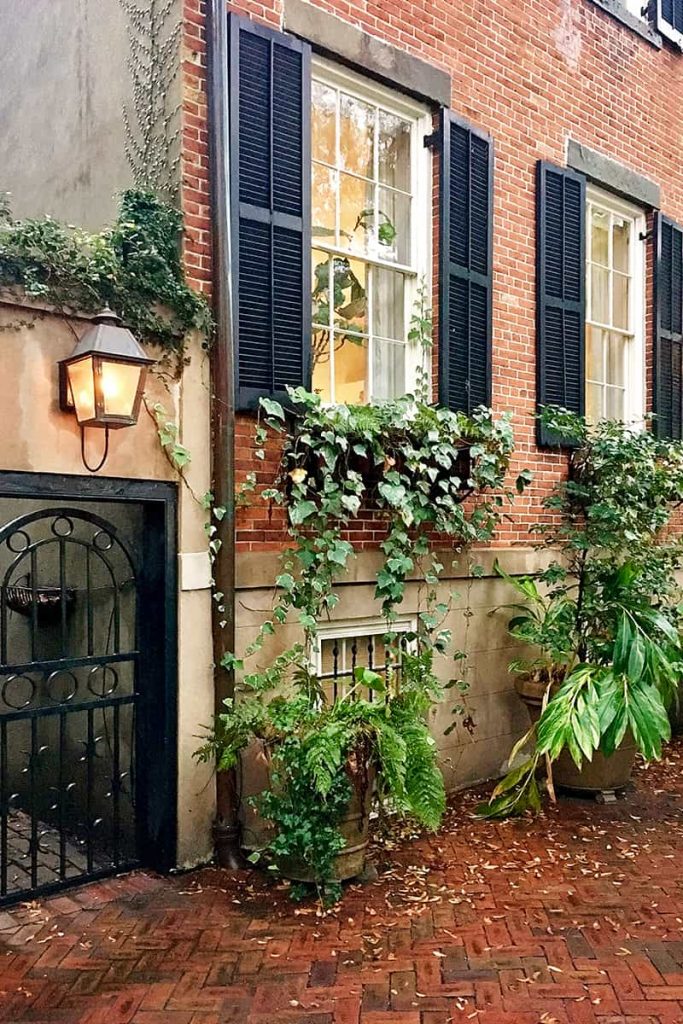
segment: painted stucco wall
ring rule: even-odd
[[[204,510],[191,492],[200,497],[209,490],[209,394],[208,361],[199,341],[193,339],[188,348],[189,361],[180,380],[167,385],[152,371],[146,391],[147,404],[161,403],[179,427],[179,440],[191,451],[192,461],[186,472],[187,486],[178,482],[179,537],[178,688],[178,865],[187,865],[206,860],[211,854],[210,826],[214,813],[214,787],[209,769],[195,765],[191,755],[202,725],[211,720],[213,705],[211,626],[211,597],[207,585],[208,568]],[[5,470],[85,475],[80,453],[80,436],[74,417],[58,408],[57,361],[69,355],[88,322],[75,318],[70,320],[36,308],[0,301],[0,406],[3,424],[3,442],[0,446],[0,474]],[[110,455],[100,475],[144,479],[178,480],[161,449],[152,418],[143,411],[136,427],[110,432]],[[96,461],[103,440],[101,431],[88,431],[88,450]]]
[[[116,194],[133,183],[125,151],[124,107],[131,104],[132,80],[128,65],[127,16],[119,0],[0,0],[0,192],[10,192],[13,214],[18,217],[38,217],[48,214],[89,229],[101,228],[116,213]],[[169,109],[177,104],[175,79],[169,85]]]

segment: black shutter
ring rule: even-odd
[[[443,111],[441,124],[439,280],[440,291],[439,314],[439,393],[441,403],[452,409],[469,413],[479,405],[491,404],[492,271],[493,185],[493,144],[488,136],[461,122],[449,111]]]
[[[254,407],[261,396],[284,397],[286,386],[310,385],[310,47],[304,42],[230,14],[230,164],[236,400],[238,408]]]
[[[683,228],[661,214],[657,214],[655,224],[655,238],[656,250],[654,284],[655,315],[654,324],[654,395],[655,429],[658,436],[663,438],[682,439],[683,433]]]
[[[683,0],[655,0],[656,6],[656,22],[658,30],[664,35],[683,47]]]
[[[540,161],[537,168],[537,398],[538,406],[557,405],[583,416],[585,405],[585,208],[586,183],[583,175]],[[562,443],[539,424],[537,441],[541,445],[557,445]]]

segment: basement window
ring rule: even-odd
[[[400,635],[398,663],[392,663],[390,655],[385,644],[386,624],[383,619],[362,620],[347,624],[335,624],[318,631],[316,648],[312,655],[313,667],[329,699],[335,699],[344,695],[354,685],[356,668],[368,668],[386,677],[388,669],[392,669],[400,681],[402,651],[414,651],[414,637],[417,626],[415,618],[404,618],[392,624],[392,630]],[[371,701],[376,696],[371,691],[363,695]]]

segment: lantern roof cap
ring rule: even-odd
[[[113,358],[149,365],[155,361],[150,358],[129,329],[122,326],[121,318],[107,306],[92,318],[91,323],[76,344],[68,359],[69,362],[87,355],[96,355]]]

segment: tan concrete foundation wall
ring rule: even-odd
[[[509,614],[499,607],[515,598],[507,584],[492,572],[496,557],[509,573],[525,573],[541,566],[541,556],[529,547],[480,552],[475,560],[485,567],[483,578],[467,578],[467,559],[462,559],[448,573],[442,588],[445,601],[451,590],[457,591],[443,626],[453,631],[453,647],[467,651],[466,678],[471,687],[463,700],[475,724],[472,734],[460,723],[447,737],[444,733],[453,720],[452,708],[458,698],[453,690],[447,690],[444,700],[433,712],[431,725],[439,750],[448,791],[500,775],[512,745],[529,726],[527,711],[514,692],[508,664],[521,650],[507,633],[506,624]],[[266,585],[279,573],[277,555],[259,552],[238,555],[237,582],[236,634],[238,655],[246,649],[273,604],[273,588]],[[347,581],[339,586],[340,600],[331,623],[350,625],[380,618],[379,605],[374,599],[373,577],[381,560],[378,552],[361,552],[352,562]],[[299,627],[294,621],[280,629],[253,663],[263,665],[300,637]],[[406,597],[400,611],[401,616],[416,615],[420,592],[416,582],[408,584]],[[461,670],[448,657],[440,657],[437,663],[437,671],[444,684]],[[441,559],[448,566],[450,559],[446,553]],[[252,790],[247,779],[244,790]]]
[[[179,380],[168,385],[152,372],[148,377],[146,396],[150,406],[159,401],[179,427],[179,439],[190,451],[193,459],[185,474],[188,486],[178,483],[179,536],[178,693],[178,864],[189,865],[209,858],[212,851],[210,826],[214,813],[214,788],[211,771],[194,763],[191,756],[201,726],[210,721],[213,707],[213,684],[211,630],[211,598],[206,579],[184,569],[184,560],[188,555],[194,567],[208,556],[204,512],[189,489],[201,498],[210,488],[209,366],[206,355],[197,338],[188,345],[189,362]],[[57,361],[69,355],[88,320],[77,318],[67,319],[51,312],[9,302],[0,300],[0,407],[2,418],[2,443],[0,447],[0,470],[87,475],[81,461],[79,432],[74,415],[59,411]],[[160,480],[179,480],[162,452],[153,420],[143,411],[136,427],[110,432],[110,455],[99,476]],[[89,430],[88,447],[91,461],[97,461],[103,439],[102,431]]]

